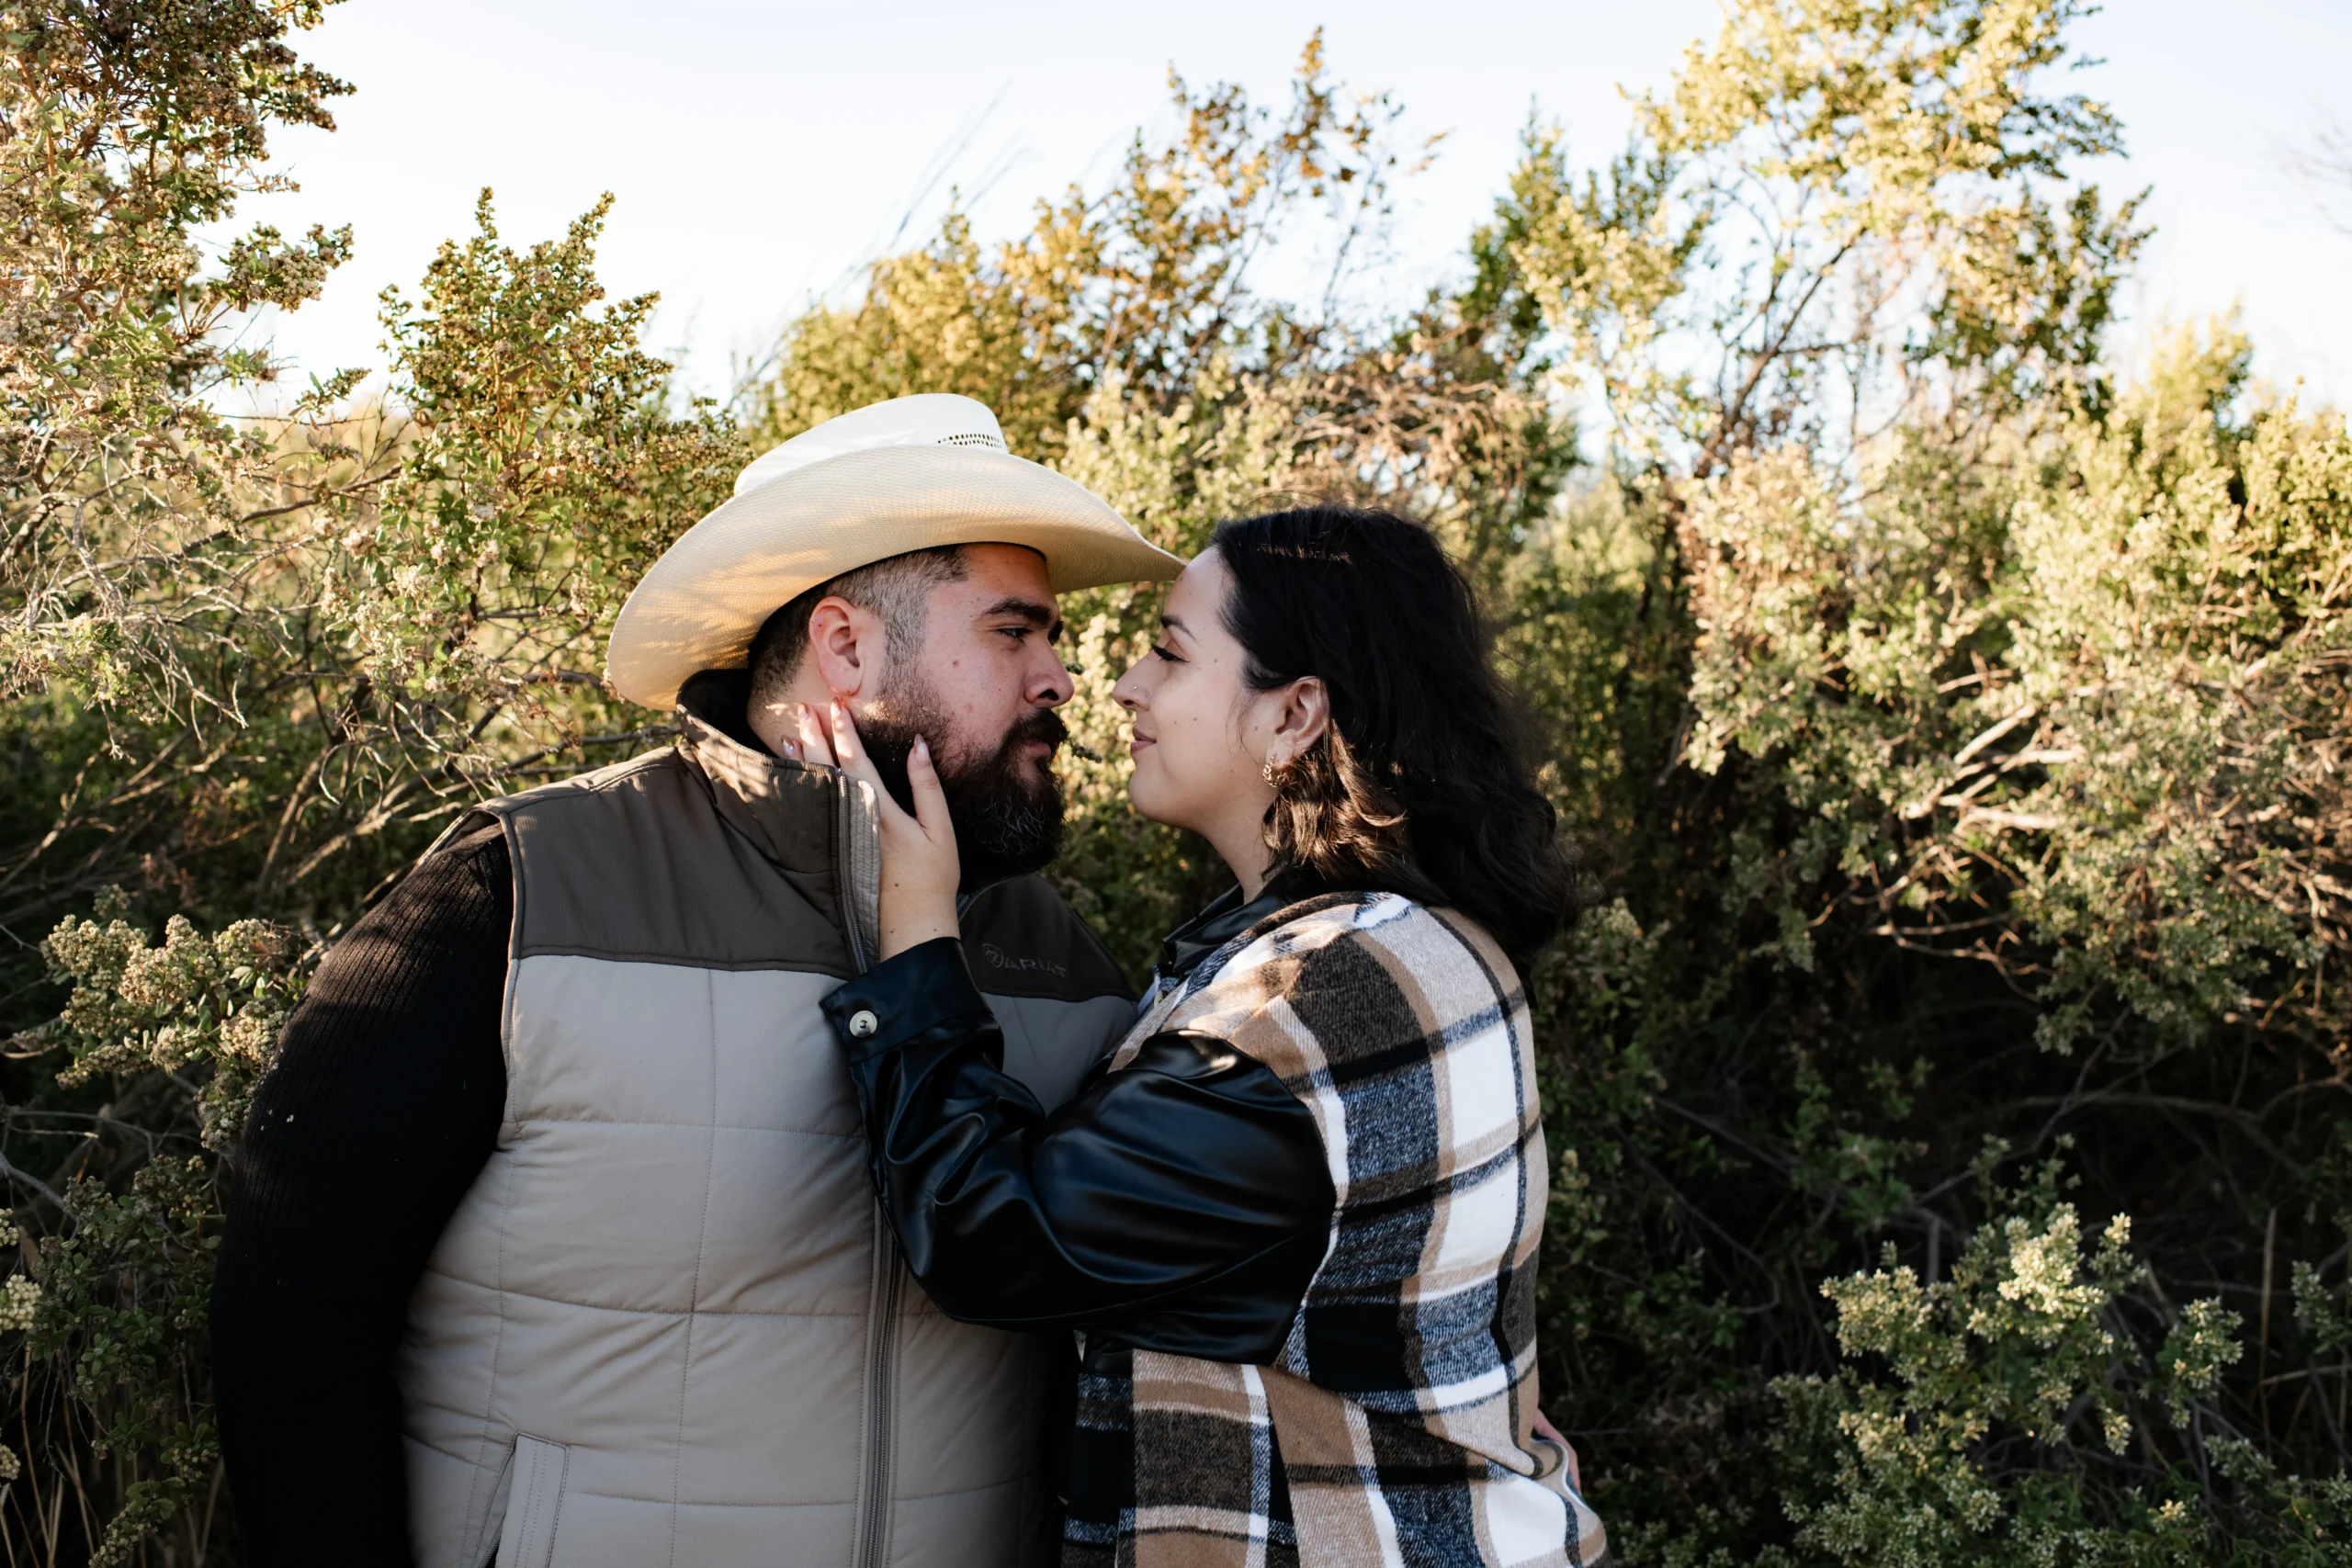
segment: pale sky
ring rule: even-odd
[[[985,190],[973,208],[984,239],[1024,227],[1030,202],[1077,179],[1099,188],[1137,124],[1170,124],[1164,73],[1171,63],[1196,85],[1238,79],[1263,101],[1279,100],[1300,47],[1319,21],[1336,78],[1401,100],[1408,135],[1448,132],[1434,166],[1402,189],[1395,256],[1373,287],[1400,305],[1462,267],[1464,240],[1504,186],[1530,111],[1568,127],[1572,158],[1599,163],[1623,141],[1625,90],[1662,87],[1687,45],[1716,28],[1716,0],[1553,0],[1549,5],[1196,0],[1179,7],[1025,3],[793,6],[712,0],[625,5],[601,0],[346,0],[297,47],[359,89],[336,104],[337,132],[280,131],[272,151],[304,189],[249,202],[241,220],[352,222],[357,252],[319,300],[273,326],[278,353],[304,370],[382,364],[375,296],[389,282],[413,288],[439,241],[468,231],[476,190],[495,186],[503,234],[517,243],[552,235],[605,189],[617,195],[599,267],[614,295],[660,290],[655,346],[683,351],[687,385],[723,393],[735,361],[758,357],[812,294],[843,294],[913,209],[902,246],[929,232],[953,184]],[[2098,175],[2112,192],[2150,186],[2157,237],[2125,300],[2124,355],[2154,323],[2241,309],[2264,376],[2304,379],[2309,400],[2352,400],[2352,235],[2330,226],[2288,162],[2326,123],[2352,127],[2352,5],[2343,0],[2115,0],[2077,32],[2082,46],[2106,62],[2074,79],[2124,117],[2130,157]],[[925,179],[958,147],[943,181],[924,198]]]

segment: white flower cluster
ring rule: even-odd
[[[2017,1303],[2028,1314],[2051,1320],[2037,1336],[2042,1343],[2053,1343],[2064,1325],[2098,1312],[2108,1297],[2097,1283],[2080,1280],[2082,1256],[2079,1221],[2071,1205],[2061,1205],[2039,1233],[2026,1218],[2012,1218],[2004,1223],[2010,1272],[1997,1283],[1997,1293],[2003,1302]],[[2105,1237],[2109,1247],[2119,1250],[2129,1246],[2130,1216],[2116,1215]],[[1981,1330],[1988,1315],[1981,1313],[1971,1326]]]
[[[29,1330],[43,1291],[36,1281],[22,1276],[12,1276],[0,1288],[0,1333]],[[0,1255],[15,1249],[20,1245],[21,1234],[11,1216],[0,1211]],[[4,1448],[0,1448],[0,1483],[15,1478],[15,1457]]]
[[[0,1287],[0,1332],[21,1332],[29,1330],[42,1295],[41,1287],[35,1281],[19,1274],[7,1279],[4,1287]]]
[[[173,1071],[207,1057],[254,1071],[266,1066],[295,990],[282,972],[278,938],[265,921],[243,920],[206,936],[183,914],[169,919],[162,945],[151,945],[144,931],[124,919],[64,921],[50,935],[45,948],[53,964],[77,982],[58,1024],[66,1038],[79,1037],[73,1062],[61,1072],[60,1082],[70,1085],[100,1076],[155,1067]]]

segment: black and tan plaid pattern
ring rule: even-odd
[[[1137,1350],[1117,1375],[1090,1374],[1080,1391],[1065,1562],[1154,1568],[1351,1568],[1372,1563],[1596,1564],[1606,1552],[1601,1525],[1566,1483],[1558,1449],[1534,1438],[1533,1268],[1545,1198],[1545,1168],[1526,1004],[1516,972],[1484,932],[1458,917],[1386,895],[1330,895],[1285,909],[1203,963],[1182,984],[1151,1000],[1113,1062],[1115,1070],[1154,1032],[1179,1031],[1220,1038],[1273,1070],[1317,1120],[1337,1198],[1329,1246],[1275,1367],[1242,1367]]]

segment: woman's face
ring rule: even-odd
[[[1283,692],[1254,693],[1246,684],[1246,650],[1226,627],[1220,612],[1230,578],[1214,549],[1194,558],[1170,589],[1155,648],[1120,679],[1113,694],[1133,718],[1131,800],[1147,818],[1200,832],[1231,863],[1257,841],[1275,792],[1262,775],[1268,757],[1279,745]]]

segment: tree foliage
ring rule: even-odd
[[[414,299],[387,298],[390,394],[354,407],[356,370],[314,381],[269,420],[220,412],[282,370],[247,341],[255,310],[299,306],[350,249],[342,231],[288,243],[266,229],[210,244],[239,196],[282,186],[265,162],[272,125],[331,123],[323,105],[345,86],[297,61],[288,36],[320,19],[318,4],[178,0],[167,5],[62,4],[5,17],[0,183],[11,285],[0,299],[0,732],[10,777],[0,795],[0,925],[14,935],[1,988],[12,1037],[0,1093],[0,1166],[27,1204],[20,1251],[41,1300],[14,1353],[8,1443],[22,1473],[0,1496],[9,1561],[205,1561],[231,1549],[209,1427],[202,1330],[218,1159],[316,952],[467,803],[662,732],[600,690],[602,635],[628,586],[687,519],[722,498],[746,454],[725,414],[670,400],[667,367],[639,346],[650,297],[605,308],[592,265],[602,206],[558,240],[518,250],[500,243],[485,193],[475,238],[444,247]]]
[[[612,698],[594,673],[618,599],[755,449],[876,398],[956,390],[990,403],[1016,450],[1055,463],[1180,552],[1226,517],[1313,496],[1397,505],[1430,521],[1482,593],[1544,783],[1585,855],[1589,906],[1532,976],[1555,1169],[1542,1282],[1543,1384],[1627,1560],[1683,1564],[2315,1564],[2342,1561],[2352,1527],[2352,1121],[2346,1121],[2346,583],[2352,583],[2352,442],[2343,420],[2256,386],[2230,324],[2183,333],[2126,378],[2103,343],[2143,230],[2089,178],[2122,127],[2066,81],[2075,0],[1737,0],[1596,170],[1539,123],[1452,288],[1377,299],[1390,190],[1417,163],[1390,100],[1340,87],[1311,39],[1285,103],[1172,81],[1173,130],[1136,141],[1107,186],[1041,202],[1026,232],[986,243],[963,213],[793,322],[734,412],[677,400],[642,342],[651,298],[605,303],[593,261],[605,205],[538,244],[503,240],[486,192],[474,231],[385,304],[390,392],[356,405],[356,372],[322,378],[270,421],[225,417],[222,389],[281,375],[239,323],[315,293],[347,234],[199,243],[268,173],[265,130],[325,120],[334,84],[290,52],[315,4],[185,0],[6,13],[1,301],[0,930],[9,931],[0,1164],[15,1200],[0,1529],[10,1562],[231,1562],[201,1341],[220,1154],[316,954],[468,803],[661,739],[668,721]],[[1072,596],[1071,842],[1056,877],[1130,965],[1216,886],[1214,855],[1127,809],[1111,682],[1139,651],[1155,596],[1120,588]]]

